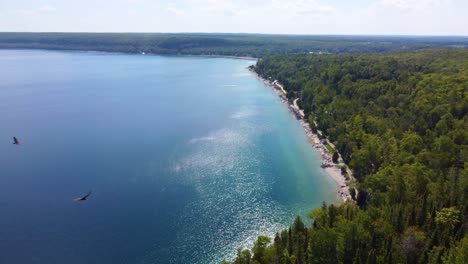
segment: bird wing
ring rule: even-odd
[[[85,199],[91,195],[92,191],[89,191],[87,194],[81,197],[79,197],[72,200],[76,202],[84,201]]]
[[[92,192],[93,191],[89,191],[83,198],[86,198],[90,196]]]
[[[18,137],[13,137],[14,143],[18,144],[19,142],[17,138]]]

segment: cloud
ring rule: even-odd
[[[201,9],[205,12],[215,14],[221,14],[233,16],[234,15],[240,15],[242,9],[239,4],[233,4],[235,3],[229,0],[204,0],[206,1],[201,1],[202,7]]]
[[[166,12],[171,14],[173,15],[180,16],[185,14],[185,12],[181,9],[177,8],[173,3],[169,3],[166,8]]]
[[[56,11],[56,8],[50,5],[44,5],[40,7],[39,10],[39,11],[50,12]]]
[[[448,2],[450,1],[446,0],[380,0],[377,4],[377,8],[392,8],[397,9],[403,11],[423,10],[426,9],[435,8]]]
[[[275,9],[282,12],[297,16],[304,15],[308,15],[316,17],[333,14],[337,11],[333,6],[321,4],[319,1],[313,0],[307,0],[285,1],[273,0],[272,2]]]
[[[314,17],[327,15],[335,13],[336,9],[333,6],[321,4],[319,0],[292,0],[288,1],[274,0],[261,0],[253,2],[254,1],[242,0],[235,1],[229,0],[192,0],[193,3],[198,6],[201,11],[211,14],[227,15],[231,16],[256,17],[273,14],[277,17],[306,16],[310,16]]]
[[[127,11],[127,14],[132,16],[137,14],[137,11],[133,9],[131,9]]]
[[[50,5],[43,5],[41,6],[36,8],[26,9],[19,9],[15,11],[21,15],[34,15],[42,13],[47,13],[56,11],[56,8]]]
[[[32,15],[36,13],[35,10],[31,9],[19,9],[15,11],[21,15]]]

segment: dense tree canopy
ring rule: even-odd
[[[299,97],[310,121],[316,120],[318,126],[334,143],[359,180],[356,203],[324,206],[311,212],[310,216],[314,221],[312,227],[305,227],[298,218],[288,230],[277,234],[273,242],[264,247],[261,262],[254,258],[242,260],[238,257],[234,263],[452,263],[467,263],[468,247],[466,232],[467,227],[468,199],[468,50],[432,50],[421,52],[387,54],[282,56],[265,57],[257,63],[256,70],[262,77],[277,79],[283,83],[289,95]]]
[[[381,36],[323,36],[289,35],[237,34],[214,34],[192,33],[178,34],[156,33],[0,33],[0,48],[12,48],[74,50],[108,51],[113,52],[166,54],[179,55],[221,55],[259,57],[271,54],[335,53],[378,52],[383,52],[407,50],[416,50],[434,47],[451,47],[455,48],[468,47],[468,37],[423,37]]]

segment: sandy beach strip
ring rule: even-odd
[[[275,80],[271,83],[270,87],[272,84],[272,86],[276,86],[275,87],[280,89],[284,95],[287,95],[287,91],[285,90],[283,85],[281,84],[276,80]]]
[[[301,110],[297,103],[299,99],[300,98],[296,98],[295,100],[294,98],[293,104],[294,110],[298,112],[301,116],[303,118],[305,118],[305,115],[303,110]]]

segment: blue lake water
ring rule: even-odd
[[[80,52],[0,50],[0,263],[86,263],[90,264],[149,263],[216,263],[233,255],[238,247],[250,247],[258,234],[271,235],[290,224],[297,214],[304,215],[324,201],[336,201],[335,185],[320,167],[319,155],[309,144],[299,124],[270,88],[266,86],[246,69],[253,61],[220,58],[147,56]],[[76,203],[71,200],[90,191],[94,191],[86,202]],[[22,145],[12,145],[12,136],[17,136]]]

